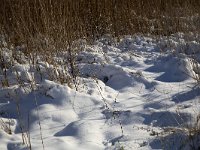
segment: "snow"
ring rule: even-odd
[[[199,42],[191,41],[187,46],[182,34],[172,36],[168,42],[164,36],[159,41],[152,37],[134,36],[128,36],[121,39],[118,43],[109,37],[105,37],[96,42],[92,45],[85,45],[82,52],[79,53],[76,59],[77,65],[79,69],[78,86],[78,91],[67,84],[62,85],[55,81],[51,81],[50,75],[56,76],[53,71],[54,67],[46,62],[37,63],[43,76],[42,79],[39,73],[25,61],[21,64],[15,62],[8,71],[8,75],[10,87],[1,87],[0,92],[0,114],[1,118],[0,123],[2,129],[0,131],[0,149],[17,150],[29,149],[22,142],[21,125],[24,131],[30,133],[31,149],[38,150],[40,149],[53,150],[57,149],[62,150],[95,150],[142,149],[140,150],[163,149],[163,145],[170,149],[175,149],[185,144],[184,149],[188,149],[189,142],[186,135],[180,132],[172,135],[171,130],[181,131],[188,126],[192,126],[199,113],[200,92],[199,87],[196,82],[192,77],[195,73],[192,69],[191,63],[192,55],[195,55],[200,60]],[[32,91],[30,84],[34,79],[37,86],[36,90]],[[7,58],[11,55],[9,50],[5,50],[5,61],[11,62]],[[10,135],[3,125],[10,126],[12,134]],[[16,73],[24,84],[20,85],[16,78]],[[3,73],[1,73],[0,80],[4,79]]]

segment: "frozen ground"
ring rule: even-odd
[[[50,150],[130,150],[171,149],[189,149],[190,141],[184,132],[186,127],[192,127],[199,113],[200,93],[199,87],[193,78],[196,74],[191,65],[191,55],[194,54],[198,59],[200,53],[199,49],[200,45],[196,42],[191,42],[186,45],[180,37],[175,39],[171,38],[170,43],[164,39],[158,41],[150,38],[138,37],[127,37],[123,39],[117,44],[108,38],[100,40],[93,45],[89,45],[85,46],[85,50],[78,55],[76,60],[80,71],[77,84],[78,92],[74,88],[51,81],[47,77],[37,84],[38,88],[34,92],[30,90],[29,84],[32,79],[31,75],[35,73],[32,67],[25,63],[19,64],[15,64],[11,69],[18,70],[19,76],[24,81],[24,85],[16,85],[16,72],[9,70],[7,72],[11,86],[6,88],[1,86],[0,93],[0,113],[1,117],[0,144],[0,150],[23,150],[28,148],[23,144],[21,131],[29,131],[31,137],[27,139],[27,134],[24,134],[25,142],[30,141],[32,149],[37,150],[41,149]],[[4,56],[6,61],[9,58],[8,49]],[[39,65],[51,68],[48,64],[42,63]],[[10,126],[12,134],[8,134],[8,128]],[[0,76],[3,78],[3,71]],[[196,145],[200,145],[197,140]]]

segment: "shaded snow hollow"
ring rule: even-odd
[[[61,85],[52,81],[44,80],[39,86],[39,90],[27,93],[23,90],[14,86],[7,89],[1,87],[0,96],[0,107],[1,119],[6,123],[10,122],[12,134],[10,135],[0,129],[0,150],[21,150],[28,149],[22,143],[20,125],[21,120],[25,129],[29,130],[32,149],[37,150],[43,149],[41,137],[42,136],[45,150],[116,150],[120,149],[131,150],[138,150],[163,149],[165,144],[169,149],[175,149],[180,147],[182,141],[177,141],[176,136],[169,133],[166,137],[168,139],[163,141],[160,135],[166,128],[179,128],[188,124],[192,124],[192,120],[199,110],[199,103],[200,93],[199,86],[195,87],[195,81],[189,76],[193,76],[193,72],[190,63],[190,59],[184,54],[179,54],[171,53],[171,50],[165,46],[165,41],[158,42],[150,38],[138,37],[123,38],[119,44],[108,45],[105,39],[97,42],[93,45],[86,46],[85,50],[78,55],[77,62],[80,72],[78,91],[72,89],[66,85]],[[24,65],[18,65],[19,71],[25,79],[23,80],[28,80],[31,67]],[[19,101],[20,108],[20,120],[16,109],[16,101]],[[16,90],[20,94],[17,100],[13,98]],[[178,50],[181,46],[174,42]],[[162,47],[163,53],[159,52]],[[9,77],[12,78],[12,72]],[[185,145],[185,149],[189,148]]]

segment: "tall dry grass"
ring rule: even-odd
[[[130,35],[136,33],[149,33],[159,35],[168,35],[177,32],[197,32],[200,24],[199,12],[200,10],[200,2],[197,0],[155,0],[151,1],[145,0],[69,0],[0,0],[1,5],[0,6],[0,24],[1,34],[5,34],[9,37],[8,41],[15,45],[26,44],[28,49],[32,51],[33,50],[32,46],[34,45],[34,51],[40,51],[43,49],[52,51],[52,49],[61,49],[76,39],[83,38],[83,37],[89,40],[93,40],[105,34],[110,34],[116,37],[129,34]]]

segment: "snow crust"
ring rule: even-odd
[[[191,63],[191,55],[195,54],[196,58],[200,58],[199,43],[194,41],[190,42],[186,46],[185,41],[180,42],[180,38],[171,38],[170,45],[168,41],[164,38],[159,41],[149,37],[136,36],[134,37],[129,36],[121,39],[119,43],[105,38],[98,41],[93,45],[86,45],[84,50],[77,57],[77,62],[80,73],[78,79],[79,83],[78,87],[78,91],[67,85],[62,85],[50,80],[47,76],[39,83],[39,76],[35,74],[35,70],[25,62],[22,64],[14,64],[12,68],[18,71],[20,77],[27,85],[22,88],[16,84],[16,72],[9,70],[8,75],[11,86],[7,88],[0,87],[0,110],[1,118],[5,124],[10,124],[12,134],[10,135],[6,132],[4,127],[0,124],[4,130],[0,130],[0,150],[24,150],[29,148],[22,144],[20,125],[21,119],[25,130],[30,132],[30,138],[32,149],[37,150],[43,149],[41,133],[45,150],[118,150],[120,149],[137,150],[163,149],[163,143],[169,148],[175,149],[181,146],[179,137],[185,137],[182,135],[168,133],[164,142],[160,134],[166,129],[172,128],[177,129],[192,124],[195,116],[199,114],[200,90],[195,81],[192,77],[195,73],[192,68]],[[30,90],[28,85],[34,76],[39,88],[35,91]],[[5,59],[9,63],[10,50],[6,50],[4,55]],[[41,68],[48,68],[51,73],[51,66],[44,63],[40,63]],[[19,104],[21,117],[20,119],[17,111],[17,104]],[[189,149],[186,142],[184,149]]]

